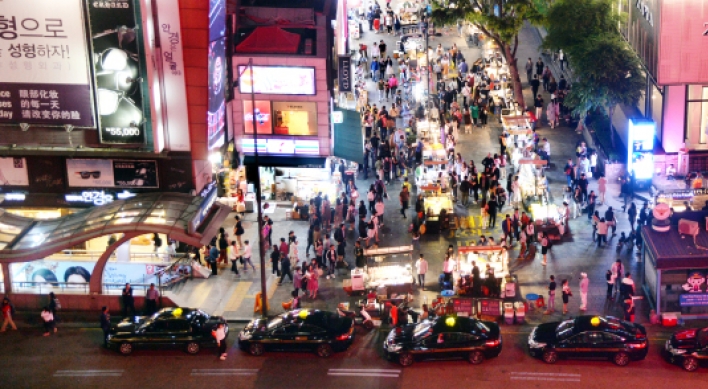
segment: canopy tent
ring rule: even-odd
[[[267,26],[263,27],[258,27],[240,43],[236,47],[235,51],[238,53],[272,53],[293,54],[297,53],[300,43],[300,35],[286,31],[279,27],[275,26]]]

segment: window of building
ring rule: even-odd
[[[273,110],[274,120],[274,133],[278,135],[313,136],[318,136],[317,121],[317,104],[313,102],[272,102]]]
[[[706,144],[708,139],[708,86],[698,85],[689,85],[687,89],[686,130],[687,135],[698,133],[699,135],[698,139],[700,144]]]

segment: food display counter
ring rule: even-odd
[[[518,175],[522,198],[523,199],[531,197],[542,196],[546,197],[548,188],[546,186],[547,179],[546,181],[541,177],[542,171],[540,167],[547,166],[547,161],[538,159],[522,159],[518,161]]]
[[[385,299],[391,298],[394,295],[404,295],[412,292],[412,286],[414,282],[413,261],[412,262],[413,245],[408,246],[401,246],[370,249],[364,250],[364,254],[367,258],[367,267],[363,277],[363,281],[367,290],[376,290],[378,296],[386,295]],[[358,277],[361,273],[351,274]]]
[[[438,233],[449,225],[449,219],[454,213],[454,205],[450,196],[434,196],[424,198],[425,219],[426,233]]]
[[[436,142],[425,142],[422,152],[423,160],[426,161],[438,161],[447,159],[447,153],[443,144]]]

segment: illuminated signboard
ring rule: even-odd
[[[260,66],[253,66],[253,83],[255,87],[254,93],[261,94],[304,95],[316,95],[315,74],[314,67]],[[244,65],[239,65],[239,89],[241,93],[251,93],[252,89],[252,79],[250,71],[250,66]]]
[[[256,100],[255,105],[256,126],[258,134],[272,134],[273,131],[272,126],[272,116],[270,102],[266,101]],[[253,119],[254,113],[252,101],[250,99],[243,101],[244,132],[247,134],[253,134]]]
[[[627,165],[628,171],[634,174],[635,179],[652,179],[654,168],[654,159],[653,154],[654,144],[655,122],[646,120],[638,120],[630,119],[629,124],[629,145],[630,149],[628,153],[628,161]]]
[[[258,153],[264,155],[319,155],[320,152],[318,140],[301,140],[279,139],[258,139]],[[241,139],[242,152],[246,154],[251,154],[255,153],[255,144],[253,139]]]

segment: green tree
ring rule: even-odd
[[[552,5],[546,14],[545,25],[548,33],[543,42],[544,47],[553,50],[563,49],[570,57],[568,61],[572,61],[574,50],[582,48],[588,39],[617,30],[617,18],[612,9],[612,5],[609,0],[560,0]]]
[[[615,33],[608,33],[588,38],[585,42],[574,47],[572,57],[573,69],[578,79],[573,85],[566,100],[568,104],[575,107],[575,112],[582,117],[578,128],[582,128],[586,114],[589,110],[600,107],[605,109],[609,117],[609,128],[613,149],[615,145],[615,139],[612,121],[614,110],[617,104],[636,105],[642,95],[646,85],[646,81],[638,58],[621,38]]]
[[[437,25],[451,25],[462,19],[474,24],[486,35],[498,45],[509,66],[511,79],[513,80],[515,98],[521,107],[525,106],[519,74],[516,54],[518,46],[518,35],[526,20],[535,24],[540,24],[543,20],[543,16],[536,7],[536,3],[548,3],[544,0],[464,0],[454,3],[444,0],[431,0],[433,11],[430,19]],[[499,13],[493,13],[496,5]]]

